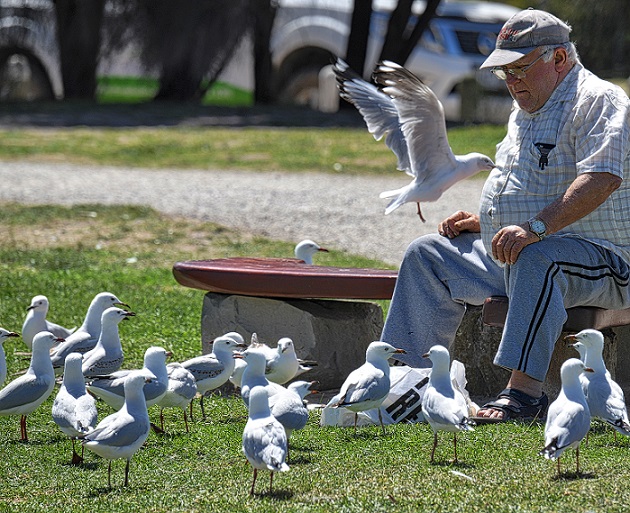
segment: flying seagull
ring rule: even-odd
[[[344,61],[339,58],[333,68],[336,75],[341,97],[353,104],[363,116],[369,131],[377,141],[385,137],[385,142],[398,158],[398,168],[414,178],[408,185],[399,189],[381,192],[379,198],[392,198],[385,211],[386,215],[408,202],[416,202],[419,219],[425,222],[419,203],[437,201],[443,193],[454,184],[483,170],[488,171],[494,168],[494,163],[488,156],[478,153],[455,155],[449,145],[443,108],[437,96],[418,78],[402,66],[389,61],[384,61],[378,64],[373,74],[373,79],[379,87],[366,81],[348,67]]]

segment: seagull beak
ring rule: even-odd
[[[233,358],[236,359],[243,359],[243,355],[241,353],[235,352],[233,354]]]
[[[20,335],[18,333],[14,332],[10,332],[6,335],[9,337],[19,337]]]
[[[563,340],[569,342],[577,342],[578,340],[575,334],[568,334],[570,335],[566,335]]]
[[[125,311],[125,316],[123,320],[128,320],[129,317],[137,316],[135,315],[137,314],[131,311]]]
[[[430,357],[429,353],[426,353],[422,355],[424,359],[425,358],[429,358]]]
[[[55,337],[55,342],[62,343],[60,342],[65,342],[65,338],[59,337]]]
[[[593,369],[589,367],[585,367],[584,370],[584,372],[588,372],[593,373],[594,371]]]
[[[28,311],[29,311],[35,308],[35,305],[30,305],[25,309]]]
[[[402,349],[398,348],[394,351],[394,354],[406,354],[406,351]]]
[[[113,304],[119,307],[126,307],[124,308],[130,309],[130,306],[128,304],[120,302],[115,303]]]
[[[166,353],[165,353],[167,358],[171,357],[173,356],[173,352],[171,351],[166,351]]]
[[[323,252],[329,252],[329,250],[325,248],[321,247],[318,250],[318,251]]]

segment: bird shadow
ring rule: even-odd
[[[441,460],[439,461],[429,462],[431,466],[446,468],[455,468],[465,470],[469,470],[477,468],[474,464],[465,462],[460,460],[455,461],[451,460]]]
[[[269,490],[262,492],[254,492],[253,496],[260,498],[266,498],[278,501],[287,501],[293,498],[294,493],[288,490],[272,490],[271,492]]]
[[[596,479],[597,475],[592,472],[586,472],[566,471],[568,472],[563,472],[555,475],[552,479],[554,481],[570,481],[592,479]]]

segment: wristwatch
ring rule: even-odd
[[[539,218],[534,217],[528,220],[529,230],[538,236],[541,241],[547,236],[547,229],[545,223]]]

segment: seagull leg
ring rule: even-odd
[[[578,445],[575,450],[576,458],[576,474],[580,475],[579,458],[579,445]]]
[[[254,495],[254,488],[257,477],[257,468],[254,468],[253,474],[253,478],[250,490],[250,496],[253,495]]]
[[[454,453],[454,458],[453,463],[458,463],[457,450],[457,436],[455,432],[453,435]]]
[[[417,202],[417,213],[420,218],[422,222],[426,222],[426,221],[421,212],[420,204],[421,203]]]
[[[164,423],[163,408],[161,408],[160,411],[160,427],[163,432],[164,432]]]
[[[202,419],[205,420],[206,418],[204,406],[204,395],[202,394],[200,398],[200,403],[202,415]]]
[[[190,404],[189,402],[190,418],[192,422],[193,419],[193,401],[191,400]]]
[[[358,413],[355,412],[354,417],[354,431],[355,437],[357,434],[357,423]]]
[[[28,442],[27,432],[26,423],[26,417],[25,415],[21,415],[20,421],[21,437],[21,441],[26,442]]]
[[[434,456],[436,448],[438,444],[438,437],[437,432],[438,431],[434,432],[434,441],[431,453],[430,462],[433,463],[434,463]]]
[[[386,435],[386,431],[383,423],[381,410],[379,406],[378,411],[378,415],[381,427],[382,427],[383,435]]]
[[[130,459],[127,459],[125,469],[125,473],[124,486],[127,487],[128,485],[128,479],[130,463]]]
[[[109,460],[108,467],[108,488],[110,489],[112,488],[111,483],[111,470],[112,460]]]
[[[272,487],[274,471],[270,471],[270,480],[269,493],[271,496],[272,492]]]
[[[184,408],[183,413],[186,429],[187,434],[189,431],[188,421],[186,411]]]
[[[79,455],[76,451],[75,444],[76,439],[72,437],[72,450],[73,452],[71,462],[72,465],[80,465],[83,461],[83,457]]]
[[[560,457],[558,457],[557,460],[557,468],[558,476],[562,475],[561,474],[561,468],[560,461]]]

